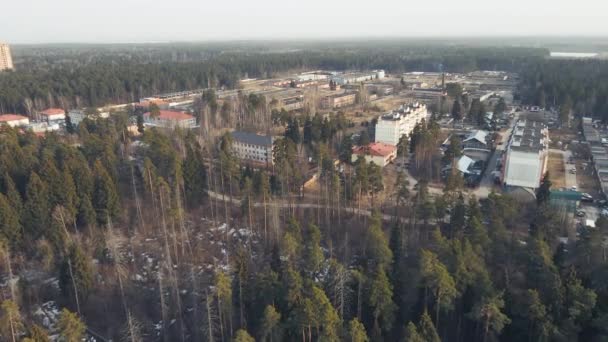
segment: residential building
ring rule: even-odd
[[[65,120],[65,110],[60,108],[50,108],[39,112],[40,118],[42,120],[47,122],[47,123],[63,121]]]
[[[257,164],[273,165],[273,137],[240,131],[236,131],[231,134],[233,138],[233,148],[239,159]]]
[[[334,75],[330,78],[339,85],[343,85],[347,84],[358,83],[375,79],[381,79],[385,77],[385,73],[384,70],[373,70],[375,71],[368,72],[346,73]]]
[[[381,167],[385,166],[395,159],[397,156],[397,150],[396,146],[379,142],[375,142],[365,146],[357,146],[353,147],[351,161],[354,162],[358,159],[359,156],[363,156],[368,163],[371,162]]]
[[[356,102],[356,93],[352,92],[345,92],[345,93],[329,95],[321,99],[321,107],[326,108],[338,108],[347,106],[352,105]]]
[[[396,146],[401,138],[404,134],[410,134],[416,125],[424,119],[428,117],[427,105],[416,103],[408,105],[402,105],[396,110],[380,117],[375,128],[375,141]]]
[[[4,115],[0,115],[0,125],[7,125],[11,127],[14,127],[25,126],[29,124],[29,118],[26,117],[21,115],[13,114],[2,114]]]
[[[488,143],[488,132],[481,130],[477,130],[468,134],[466,138],[462,140],[462,144],[463,150],[470,149],[477,149],[486,151],[491,149]]]
[[[68,112],[68,115],[72,124],[72,125],[77,126],[86,118],[92,119],[94,120],[98,118],[100,118],[104,119],[109,118],[109,112],[100,112],[94,115],[88,114],[83,111],[85,110],[77,109],[73,109]]]
[[[14,67],[11,53],[9,45],[1,43],[0,44],[0,71],[9,70],[15,69],[14,68]]]
[[[150,112],[146,112],[143,116],[145,125],[161,127],[170,128],[174,128],[178,127],[183,128],[192,128],[196,126],[196,118],[193,116],[184,112],[176,111],[160,110],[158,116],[152,116]]]
[[[503,181],[507,189],[517,187],[526,189],[531,193],[539,187],[543,176],[547,168],[548,158],[548,147],[549,141],[547,125],[542,121],[528,119],[526,120],[520,120],[516,123],[507,146],[507,151],[504,155],[504,163]]]

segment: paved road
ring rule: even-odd
[[[515,112],[514,118],[512,119],[513,123],[508,129],[501,133],[501,144],[497,145],[496,149],[488,161],[488,165],[482,177],[479,187],[472,192],[479,198],[485,198],[489,195],[491,191],[494,186],[494,178],[493,173],[496,169],[497,164],[505,150],[510,136],[519,116],[519,113]]]
[[[577,186],[577,181],[576,174],[569,173],[571,168],[575,167],[575,164],[569,164],[568,161],[572,155],[572,152],[569,150],[564,151],[559,149],[550,149],[548,153],[553,153],[562,155],[562,159],[565,172],[565,188],[570,190],[573,186]]]

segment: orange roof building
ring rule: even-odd
[[[60,108],[50,108],[39,112],[39,113],[43,120],[48,121],[52,121],[65,120],[65,110]]]
[[[4,115],[0,115],[0,124],[4,124],[9,126],[12,127],[24,126],[29,124],[29,118],[26,117],[21,115],[13,114],[2,114]]]
[[[369,144],[365,146],[357,146],[353,147],[352,152],[352,162],[355,162],[359,156],[363,156],[368,163],[372,162],[379,166],[383,167],[385,166],[396,158],[397,148],[393,145],[382,143],[375,142]]]

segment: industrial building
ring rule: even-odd
[[[240,131],[236,131],[231,134],[233,138],[233,142],[232,146],[239,159],[257,164],[264,164],[267,166],[273,164],[273,137]]]
[[[375,141],[396,146],[403,135],[408,134],[409,135],[417,124],[428,117],[428,113],[426,105],[418,103],[407,105],[403,105],[396,110],[380,117],[375,128]]]
[[[196,126],[196,118],[193,116],[184,112],[176,111],[172,111],[160,110],[158,116],[154,116],[149,112],[143,114],[145,125],[153,126],[169,128],[174,128],[178,127],[183,128],[192,128]]]
[[[14,68],[12,57],[9,45],[2,43],[0,43],[0,71],[11,70],[15,69]]]
[[[367,72],[346,73],[334,75],[330,78],[339,85],[343,85],[362,82],[377,79],[381,79],[385,77],[385,70],[373,70],[375,71]]]
[[[356,93],[352,92],[345,92],[345,93],[329,95],[321,99],[321,108],[338,108],[347,106],[355,104],[356,100]]]
[[[532,194],[539,186],[547,168],[548,158],[548,149],[549,139],[547,126],[544,121],[527,119],[522,119],[517,122],[514,128],[507,146],[507,151],[504,155],[503,166],[504,164],[503,182],[507,190],[515,188],[522,188]]]

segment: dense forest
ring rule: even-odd
[[[85,120],[73,135],[40,137],[3,127],[0,142],[0,228],[3,275],[19,281],[5,283],[0,314],[0,332],[5,340],[47,341],[47,329],[34,324],[34,314],[40,304],[52,301],[63,308],[52,331],[73,342],[86,332],[125,341],[489,341],[506,340],[601,341],[608,339],[608,265],[603,237],[608,231],[608,220],[600,219],[595,230],[584,231],[576,243],[561,244],[567,225],[547,201],[548,181],[543,183],[536,204],[523,206],[510,197],[494,193],[480,201],[463,193],[461,185],[448,186],[442,194],[431,195],[425,181],[412,193],[403,174],[392,184],[384,184],[378,168],[360,159],[341,173],[332,163],[342,124],[308,117],[301,130],[298,121],[288,120],[285,135],[275,146],[276,167],[264,172],[240,164],[231,151],[232,138],[228,133],[216,141],[193,131],[145,129],[141,138],[126,135],[127,115],[115,115],[109,120]],[[432,160],[427,142],[435,143],[435,122],[418,127],[411,146],[401,146],[400,155],[412,153],[421,168]],[[309,162],[298,158],[303,148],[315,151],[312,163],[319,168],[319,190],[313,202],[301,203],[297,198]],[[383,192],[387,195],[382,213],[376,197]]]
[[[521,73],[521,79],[520,90],[523,95],[524,102],[545,107],[564,107],[574,110],[575,114],[583,116],[594,116],[606,122],[608,118],[608,84],[606,80],[608,76],[608,61],[599,59],[590,59],[586,60],[547,60],[541,63],[531,65]]]
[[[41,56],[37,49],[20,58],[36,60],[12,72],[0,74],[0,112],[29,114],[34,110],[53,106],[65,108],[96,106],[137,101],[141,97],[153,95],[158,93],[212,87],[236,88],[240,78],[269,78],[280,72],[316,69],[341,70],[360,70],[382,68],[391,73],[419,70],[430,71],[465,72],[476,70],[496,70],[519,71],[522,67],[544,58],[548,52],[544,49],[497,47],[431,46],[422,45],[406,46],[392,46],[380,43],[357,47],[344,43],[333,49],[315,47],[305,51],[274,47],[245,47],[220,46],[204,49],[176,46],[174,52],[168,47],[158,50],[139,49],[114,51],[110,48],[85,50],[79,58],[79,50],[70,50]]]

